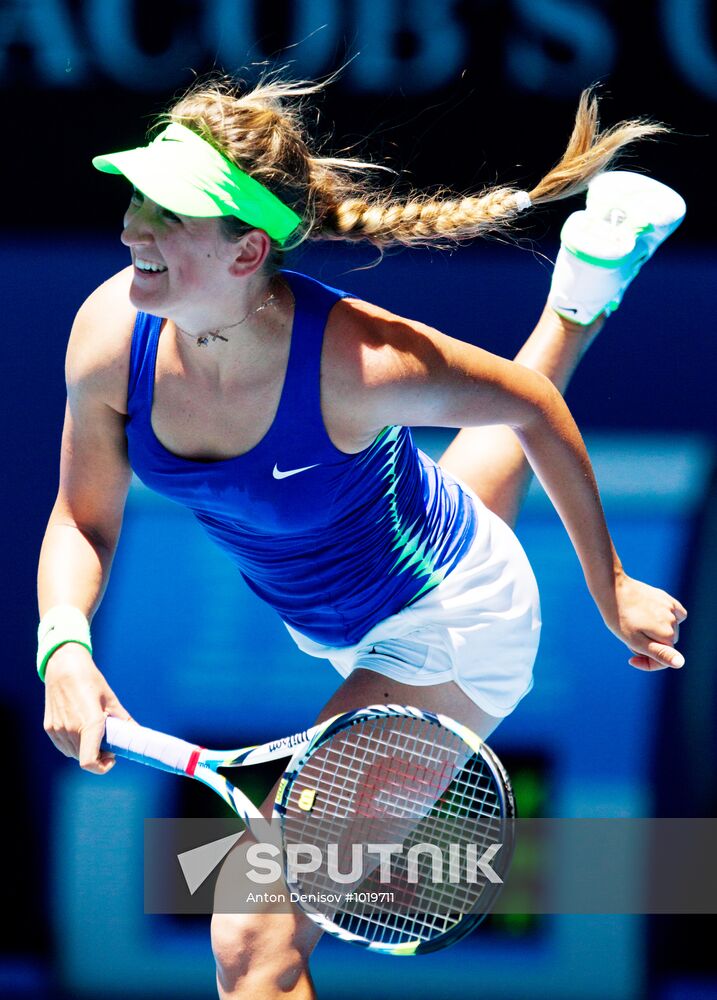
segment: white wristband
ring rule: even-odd
[[[73,641],[83,646],[92,654],[92,648],[90,630],[88,619],[80,609],[70,605],[58,605],[47,611],[40,622],[38,629],[37,671],[44,683],[47,663],[50,657],[60,646]]]

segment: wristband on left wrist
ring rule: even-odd
[[[89,620],[80,609],[70,605],[57,605],[46,612],[39,624],[38,629],[37,671],[40,678],[44,683],[47,663],[54,652],[62,645],[72,642],[82,645],[92,654],[92,647]]]

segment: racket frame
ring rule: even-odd
[[[507,822],[516,817],[515,802],[510,780],[498,757],[474,732],[449,717],[409,706],[390,704],[369,706],[336,715],[308,729],[277,740],[228,751],[205,748],[139,725],[131,721],[108,717],[102,748],[118,755],[152,767],[199,780],[218,794],[251,830],[253,824],[266,824],[266,818],[248,796],[221,774],[219,769],[249,766],[290,758],[279,784],[272,810],[272,819],[280,821],[283,835],[285,808],[294,782],[312,752],[335,734],[365,719],[394,716],[405,716],[436,723],[457,735],[488,765],[498,791],[502,815]],[[350,932],[308,907],[300,907],[320,928],[343,940],[367,947],[372,951],[401,956],[424,954],[443,948],[466,936],[484,919],[501,885],[486,885],[485,902],[480,912],[465,914],[451,929],[428,941],[418,940],[394,944],[377,943]],[[506,822],[506,842],[502,847],[504,871],[508,866],[514,849],[513,823]]]

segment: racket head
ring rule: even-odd
[[[444,948],[468,934],[486,915],[501,888],[480,866],[469,869],[469,857],[479,861],[490,847],[497,852],[488,865],[502,880],[513,854],[515,803],[510,781],[498,758],[477,735],[448,717],[406,706],[377,705],[333,717],[292,760],[278,789],[274,813],[281,821],[287,886],[303,910],[324,930],[350,943],[393,955],[418,955]],[[310,851],[315,848],[322,854],[320,867],[308,871]],[[367,845],[395,845],[390,859],[371,849]]]

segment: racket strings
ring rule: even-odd
[[[438,879],[434,879],[433,856],[427,852],[418,854],[414,882],[409,881],[408,851],[413,847],[424,844],[440,847],[442,859],[450,855],[451,844],[464,849],[467,832],[464,826],[456,826],[457,813],[453,812],[451,824],[438,808],[421,822],[403,843],[404,853],[396,858],[392,871],[391,887],[395,896],[400,896],[400,886],[406,889],[402,908],[400,898],[393,900],[400,907],[398,912],[379,912],[367,906],[351,916],[344,926],[351,931],[365,934],[365,924],[371,924],[375,941],[392,943],[395,937],[428,940],[447,931],[461,920],[464,915],[476,911],[488,883],[487,877],[476,870],[475,881],[465,881],[465,853],[460,849],[456,862],[460,873],[448,872],[449,876],[458,874],[458,881],[444,881],[446,874],[441,865]],[[470,843],[474,846],[476,858],[480,858],[487,847],[502,840],[503,826],[499,803],[492,803],[495,819],[474,823],[473,804],[462,788],[468,775],[477,779],[477,786],[486,792],[489,780],[479,759],[472,762],[475,766],[462,773],[456,783],[470,829]],[[360,888],[380,890],[380,884],[370,885],[371,877]],[[486,795],[481,800],[485,806]]]
[[[334,921],[349,930],[376,941],[393,943],[404,940],[429,939],[444,932],[460,920],[465,913],[473,909],[483,891],[485,880],[479,880],[466,891],[460,887],[432,881],[433,870],[431,856],[419,856],[415,883],[411,883],[405,854],[396,858],[392,869],[390,885],[386,886],[369,875],[358,888],[364,893],[390,888],[391,894],[389,900],[383,904],[368,903],[351,908],[351,912],[342,914]],[[414,836],[403,842],[404,851],[415,844],[439,843],[444,849],[448,846],[424,826],[416,830]],[[498,840],[498,836],[489,836],[491,842]],[[317,889],[321,886],[315,883],[313,887]],[[445,837],[445,830],[441,829],[441,834]]]
[[[478,859],[490,843],[500,843],[504,804],[491,769],[457,734],[427,719],[409,717],[367,718],[334,735],[312,753],[297,775],[287,801],[285,819],[285,841],[301,844],[336,845],[337,869],[344,874],[355,844],[401,844],[401,853],[392,855],[390,884],[382,881],[378,858],[371,857],[367,873],[364,854],[363,874],[352,884],[337,884],[325,867],[300,875],[299,891],[311,897],[338,890],[359,892],[361,898],[338,908],[315,907],[334,924],[371,942],[393,944],[408,940],[428,940],[444,932],[477,907],[488,880],[477,871],[475,881],[435,880],[432,854],[419,850],[409,870],[409,850],[427,844],[439,848],[444,864],[452,845],[474,844]],[[296,805],[304,789],[314,792],[313,805],[308,811]]]
[[[331,802],[331,818],[339,822],[363,816],[373,820],[380,814],[414,818],[423,803],[432,805],[437,790],[449,783],[445,777],[440,784],[426,780],[426,769],[399,767],[388,758],[376,757],[372,777],[380,777],[384,784],[375,791],[366,788],[366,770],[370,765],[364,752],[360,757],[344,748],[331,747],[318,759],[311,759],[302,770],[302,784],[312,786],[325,803]]]
[[[390,796],[386,800],[395,811],[404,800],[406,810],[415,815],[419,803],[414,796],[421,791],[427,800],[434,801],[435,793],[449,783],[446,775],[452,773],[456,763],[446,757],[445,751],[451,749],[444,744],[440,746],[433,740],[413,738],[413,744],[408,746],[404,734],[389,729],[390,739],[385,739],[373,732],[350,732],[351,739],[337,740],[325,746],[321,755],[314,754],[303,768],[303,775],[319,782],[328,777],[332,792],[344,800],[347,809],[358,810],[355,796],[357,788],[366,786],[365,771],[367,766],[381,762],[385,768],[385,779],[391,780],[391,761],[402,760],[402,767],[395,766]],[[450,734],[467,757],[469,752],[455,734]],[[415,783],[410,787],[406,784],[411,778]],[[438,756],[438,751],[443,751],[443,757]]]
[[[438,846],[445,866],[445,858],[451,856],[451,844],[457,849],[457,856],[452,860],[458,872],[446,872],[440,868],[438,878],[434,877],[433,858],[430,853],[419,853],[417,858],[416,893],[404,925],[413,935],[433,937],[435,933],[442,933],[468,913],[475,912],[488,884],[488,877],[477,869],[470,879],[466,870],[468,845],[473,849],[475,863],[482,856],[486,848],[503,841],[503,824],[499,805],[494,800],[494,795],[483,795],[478,804],[478,810],[487,808],[489,796],[492,819],[474,812],[475,802],[464,793],[464,771],[457,784],[462,805],[462,814],[455,811],[449,816],[437,808],[417,826],[404,843],[404,853],[396,859],[396,877],[409,879],[408,853],[412,847],[423,844]],[[481,760],[473,760],[479,767],[471,767],[467,773],[476,779],[476,787],[483,792],[491,791],[492,777],[486,775]]]
[[[327,744],[320,754],[314,753],[302,770],[302,785],[313,787],[324,806],[323,812],[325,823],[351,821],[356,825],[362,816],[374,821],[380,817],[413,820],[432,807],[438,796],[447,787],[455,768],[455,754],[440,759],[435,753],[436,742],[424,740],[409,746],[399,733],[389,730],[387,739],[372,732],[349,732]],[[433,751],[430,757],[426,752],[426,747]]]

